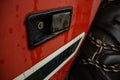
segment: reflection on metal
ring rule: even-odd
[[[66,12],[64,13],[60,13],[53,15],[53,19],[52,23],[53,21],[52,26],[52,32],[55,32],[66,28],[69,27],[70,21],[70,12]]]

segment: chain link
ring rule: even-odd
[[[92,57],[93,58],[82,59],[81,58],[80,63],[85,64],[90,64],[96,66],[98,68],[108,72],[109,71],[115,72],[119,72],[120,70],[120,64],[116,64],[112,66],[104,65],[106,64],[101,64],[98,59],[100,56],[103,50],[110,50],[115,51],[119,53],[120,51],[120,46],[112,45],[114,44],[111,45],[104,43],[99,39],[97,39],[90,34],[89,33],[88,40],[91,40],[89,41],[97,47],[99,48],[94,52],[94,53]]]

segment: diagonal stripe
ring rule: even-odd
[[[85,34],[84,32],[78,36],[62,47],[47,57],[41,61],[39,62],[35,65],[20,75],[13,80],[20,80],[23,79],[21,80],[25,79],[38,70],[42,67],[53,59],[65,50],[73,44],[80,39],[83,39]],[[45,78],[43,79],[46,80],[47,80],[53,75],[65,64],[73,57],[78,49],[79,46],[82,40],[79,42],[79,44],[76,49],[71,56],[70,56],[60,65],[54,70]]]

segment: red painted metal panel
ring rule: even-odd
[[[0,3],[0,76],[1,80],[10,80],[16,77],[34,65],[58,49],[77,36],[83,32],[87,32],[90,26],[90,24],[92,20],[99,4],[100,4],[100,0],[1,0]],[[39,12],[48,10],[52,10],[54,9],[67,7],[68,6],[72,6],[73,8],[72,21],[70,30],[50,40],[43,44],[32,50],[29,50],[28,48],[26,31],[26,27],[24,23],[25,20],[27,15],[28,14],[32,12]],[[61,80],[65,77],[71,64],[72,60],[71,60],[59,71],[53,76],[59,76],[58,79]],[[54,80],[52,77],[51,80]],[[93,7],[96,6],[98,6],[97,7]],[[61,73],[61,78],[60,76]]]

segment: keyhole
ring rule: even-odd
[[[38,29],[40,30],[44,28],[44,23],[43,22],[39,22],[38,25]]]

